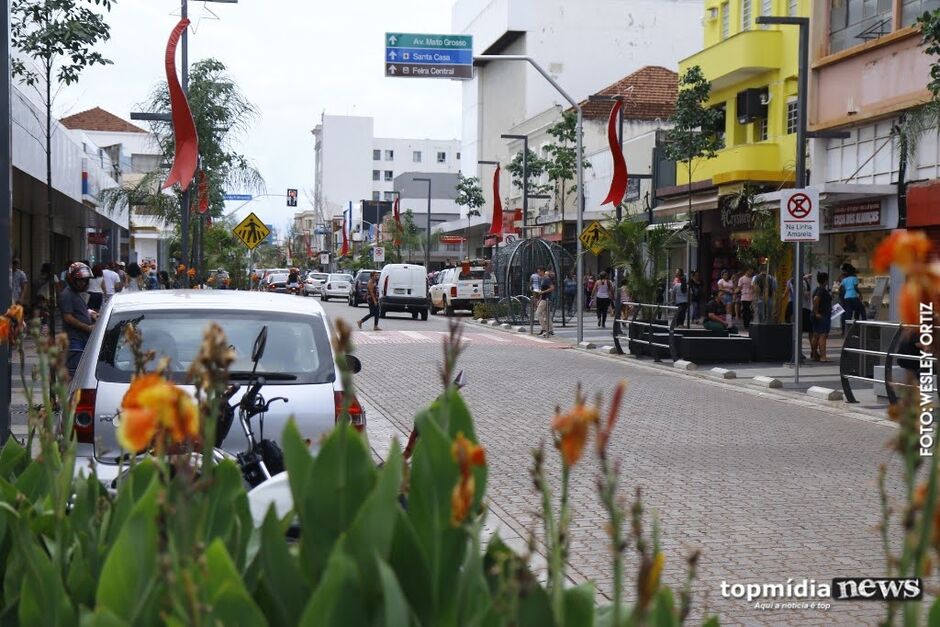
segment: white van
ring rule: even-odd
[[[412,264],[389,264],[384,266],[380,274],[378,287],[381,315],[384,318],[388,312],[402,312],[411,313],[413,320],[420,315],[422,320],[427,320],[429,313],[429,304],[427,284],[427,271],[424,266]]]

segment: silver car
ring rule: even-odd
[[[329,276],[327,273],[311,272],[307,277],[304,283],[303,290],[303,296],[312,295],[319,295],[322,286]]]
[[[343,273],[334,273],[329,275],[327,279],[321,286],[321,300],[325,302],[332,298],[340,298],[347,301],[353,279],[352,275]]]
[[[266,349],[256,371],[266,379],[261,392],[265,398],[284,397],[288,401],[273,403],[264,419],[264,436],[279,441],[290,416],[294,416],[302,436],[316,446],[322,436],[334,427],[343,398],[339,374],[335,366],[329,321],[319,304],[284,295],[258,292],[214,290],[161,290],[118,294],[107,303],[89,340],[69,389],[78,400],[75,419],[78,448],[78,470],[96,463],[99,478],[108,483],[116,476],[123,451],[115,438],[122,402],[134,372],[134,357],[125,340],[124,328],[133,323],[141,333],[144,351],[153,350],[159,358],[169,358],[168,377],[192,395],[195,390],[186,383],[188,369],[197,355],[208,321],[219,323],[237,356],[229,372],[230,382],[242,386],[232,400],[237,401],[245,390],[252,369],[251,356],[255,340],[263,326],[268,326]],[[234,454],[247,449],[247,441],[241,429],[232,428],[221,447]],[[365,429],[365,414],[356,401],[350,411],[357,428]],[[358,371],[358,360],[353,360],[353,369]],[[255,434],[260,425],[255,418]]]

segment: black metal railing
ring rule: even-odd
[[[679,359],[675,339],[676,313],[680,307],[667,305],[630,302],[621,302],[621,306],[615,313],[616,317],[613,322],[613,340],[618,351],[622,354],[635,347],[639,348],[646,347],[655,361],[660,362],[662,350],[667,350],[673,362]],[[624,305],[631,309],[628,319],[620,318]],[[627,338],[627,351],[622,347],[620,341],[623,336]],[[661,336],[667,334],[667,338],[664,343],[657,335]],[[669,319],[660,319],[664,313]],[[635,352],[642,354],[642,349]]]
[[[898,398],[895,387],[918,387],[908,383],[894,381],[893,368],[897,359],[911,359],[935,361],[931,356],[921,357],[919,353],[915,355],[897,352],[906,328],[916,333],[921,325],[869,320],[846,321],[847,328],[840,357],[840,378],[846,401],[850,403],[859,403],[852,388],[852,381],[861,381],[884,385],[889,404],[897,404]],[[884,366],[884,379],[875,378],[874,370],[875,366]],[[886,335],[890,335],[886,347],[882,348]],[[934,336],[940,326],[933,326]]]

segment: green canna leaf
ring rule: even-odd
[[[303,576],[296,557],[289,551],[284,533],[283,527],[272,507],[268,512],[262,526],[262,543],[259,555],[261,562],[265,585],[277,613],[273,623],[283,625],[295,625],[300,618],[312,590]]]
[[[401,587],[395,573],[387,563],[377,557],[376,564],[382,591],[382,612],[377,623],[386,627],[410,627],[410,610]]]
[[[213,624],[230,626],[261,627],[268,624],[266,618],[245,589],[242,579],[228,553],[222,540],[218,538],[211,543],[206,553],[208,572],[204,581],[210,608],[207,624]]]
[[[299,624],[302,627],[332,627],[340,625],[344,627],[366,627],[370,624],[361,603],[361,594],[356,564],[344,551],[341,543],[337,543],[328,560],[319,584],[305,609]]]

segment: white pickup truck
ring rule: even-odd
[[[429,292],[432,314],[442,310],[449,316],[453,315],[455,310],[472,310],[475,304],[484,302],[484,299],[493,299],[496,294],[496,283],[494,275],[482,267],[475,266],[466,271],[461,267],[445,269],[439,273],[436,283],[430,286]]]

